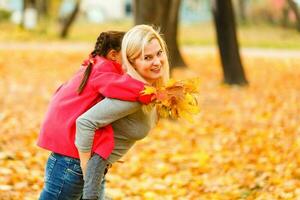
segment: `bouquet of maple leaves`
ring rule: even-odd
[[[192,119],[191,115],[199,113],[199,108],[197,98],[199,87],[200,82],[198,78],[176,81],[172,79],[164,86],[158,88],[150,86],[145,86],[145,89],[141,92],[145,95],[154,95],[155,99],[149,104],[145,108],[146,112],[151,110],[155,107],[159,116],[165,118],[169,117],[173,119],[184,118],[190,121]]]

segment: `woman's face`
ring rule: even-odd
[[[136,70],[144,79],[150,83],[154,82],[163,76],[163,69],[162,69],[166,58],[165,53],[162,49],[158,40],[156,39],[152,39],[149,43],[145,45],[144,51],[144,55],[140,54],[139,57],[136,58],[133,63],[133,66]]]

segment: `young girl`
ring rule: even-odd
[[[43,190],[40,196],[41,200],[62,199],[79,199],[82,194],[83,182],[78,152],[74,143],[75,137],[75,121],[79,116],[105,97],[116,98],[128,101],[138,101],[144,103],[150,102],[150,97],[141,96],[140,93],[144,88],[144,83],[136,80],[127,75],[124,75],[121,66],[121,56],[120,52],[121,46],[121,41],[124,35],[123,32],[110,31],[101,33],[97,40],[94,51],[91,54],[90,59],[86,61],[79,71],[67,82],[58,89],[51,100],[49,107],[44,120],[38,140],[38,145],[43,148],[52,151],[47,163],[45,177],[45,182]],[[93,145],[93,151],[97,151],[104,148],[102,156],[107,159],[114,147],[113,132],[111,124],[97,131],[96,135],[101,135],[101,138],[95,137],[94,144],[100,143],[105,145]]]
[[[82,169],[84,174],[84,182],[83,199],[104,199],[104,175],[109,165],[121,158],[133,145],[138,140],[144,138],[155,123],[156,119],[156,113],[154,109],[150,114],[143,112],[141,105],[135,102],[122,101],[110,98],[106,98],[94,106],[78,118],[76,124],[76,138],[75,143],[79,151]],[[169,77],[169,66],[166,54],[166,47],[165,43],[161,37],[152,27],[145,25],[138,25],[127,32],[124,37],[122,44],[122,54],[123,64],[126,68],[128,74],[137,79],[153,86],[160,86],[166,83]],[[105,155],[105,149],[99,149],[93,152],[93,138],[105,136],[95,134],[95,130],[105,126],[112,123],[114,134],[115,147],[111,155],[106,160]]]

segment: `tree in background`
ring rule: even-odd
[[[23,6],[22,19],[20,24],[21,28],[26,28],[26,22],[27,18],[26,17],[26,13],[28,10],[29,9],[36,9],[36,0],[23,0]]]
[[[49,12],[48,12],[50,0],[23,0],[23,6],[22,19],[20,25],[23,28],[29,29],[33,29],[38,25],[39,21],[40,21],[48,17]]]
[[[247,21],[246,8],[247,10],[247,0],[238,0],[238,6],[239,10],[238,8],[239,17],[241,22],[244,23]]]
[[[285,4],[282,9],[282,22],[281,23],[283,27],[288,27],[288,20],[289,8],[288,4]]]
[[[287,0],[287,2],[289,6],[293,12],[295,16],[296,20],[296,24],[297,24],[296,26],[298,31],[300,32],[300,13],[298,9],[297,5],[294,0]]]
[[[67,37],[71,26],[75,20],[77,15],[78,15],[81,1],[80,0],[76,0],[76,2],[74,8],[74,9],[71,14],[64,19],[62,20],[61,25],[60,37],[62,38],[66,38]]]
[[[243,67],[241,61],[236,33],[236,28],[233,8],[231,0],[214,0],[213,4],[213,8],[214,22],[215,23],[217,39],[222,63],[222,67],[224,75],[224,82],[228,84],[234,84],[243,85],[247,84],[247,82]]]
[[[37,0],[37,4],[38,16],[40,20],[48,17],[49,14],[50,0]]]
[[[134,3],[134,18],[135,24],[145,24],[154,25],[160,27],[166,41],[168,47],[169,53],[170,63],[170,67],[179,67],[186,66],[185,62],[184,62],[179,50],[177,39],[178,31],[178,19],[179,11],[181,0],[136,0],[132,3]]]

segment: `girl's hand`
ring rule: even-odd
[[[84,178],[86,174],[86,172],[87,164],[91,156],[91,153],[89,152],[79,152],[80,165],[82,170],[83,176]]]
[[[85,177],[86,173],[87,162],[82,162],[81,160],[80,164],[82,171],[83,177]]]

